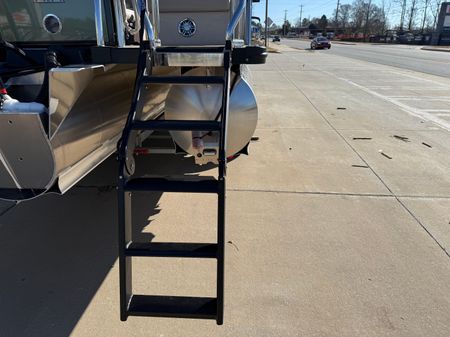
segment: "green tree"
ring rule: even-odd
[[[283,35],[287,35],[288,31],[289,32],[291,28],[291,23],[287,20],[286,20],[283,25],[282,29],[283,31]]]
[[[320,18],[319,23],[320,30],[321,28],[323,32],[326,33],[326,31],[328,24],[328,20],[326,16],[327,15],[324,15]]]

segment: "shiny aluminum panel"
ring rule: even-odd
[[[162,65],[176,67],[222,67],[224,64],[224,53],[157,53],[157,61],[159,65]]]
[[[93,65],[77,67],[73,66],[54,69],[50,72],[50,100],[49,135],[44,126],[45,117],[36,113],[0,112],[0,195],[0,199],[20,200],[34,197],[50,189],[64,193],[114,152],[123,129],[130,105],[135,75],[135,66],[115,65],[110,66]],[[142,100],[138,108],[139,114],[144,120],[156,118],[162,114],[165,101],[170,85],[146,85],[142,91]],[[154,75],[180,75],[180,68],[158,67],[154,69]]]
[[[5,176],[0,177],[1,188],[6,188],[29,189],[45,186],[55,177],[55,168],[53,154],[46,134],[41,121],[41,116],[36,113],[12,113],[0,112],[0,155],[1,157],[0,164],[7,173]]]

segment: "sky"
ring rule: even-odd
[[[337,0],[269,0],[269,16],[276,24],[280,25],[283,23],[285,14],[284,10],[287,10],[287,18],[292,24],[296,24],[300,16],[300,5],[303,5],[303,18],[321,17],[324,13],[327,17],[331,17],[337,6]],[[265,0],[260,0],[260,3],[254,3],[254,15],[261,17],[262,21],[264,21],[265,13]],[[395,10],[391,14],[393,21],[395,21],[398,14]],[[341,0],[340,4],[352,3],[354,0]],[[382,0],[372,2],[376,4],[380,4]]]
[[[292,23],[296,23],[300,16],[300,5],[303,4],[303,18],[314,17],[320,17],[324,14],[330,17],[337,5],[337,0],[269,0],[269,16],[276,24],[280,25],[283,23],[285,14],[284,10],[287,10],[287,19]],[[261,3],[254,3],[254,15],[261,17],[262,21],[264,21],[265,13],[265,0],[261,0]]]

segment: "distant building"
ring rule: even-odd
[[[435,33],[433,34],[432,43],[434,45],[450,45],[450,2],[443,2],[442,5],[438,20],[437,28]]]

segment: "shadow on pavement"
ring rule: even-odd
[[[70,334],[117,259],[117,199],[115,187],[117,168],[115,160],[110,158],[64,196],[48,195],[20,204],[0,218],[0,336],[39,336],[46,337],[53,336],[64,337]],[[154,236],[150,233],[142,234],[141,230],[150,224],[150,217],[156,214],[161,193],[146,192],[136,195],[133,199],[133,210],[135,234],[142,240],[152,240]],[[155,156],[151,158],[140,158],[138,163],[145,163],[141,166],[149,167],[152,174],[173,174],[177,171],[195,173],[200,168],[194,165],[191,158]],[[206,165],[203,169],[211,168]]]

